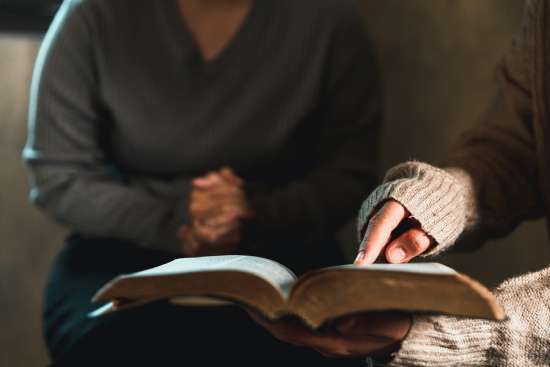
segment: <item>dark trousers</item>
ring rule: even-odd
[[[140,248],[125,242],[106,239],[87,239],[74,235],[69,237],[64,248],[57,257],[47,285],[44,312],[44,330],[46,342],[55,366],[266,366],[281,366],[290,363],[300,366],[361,366],[360,360],[328,359],[314,351],[289,345],[277,340],[251,320],[245,312],[236,306],[216,307],[191,307],[175,306],[165,302],[159,302],[97,318],[90,318],[86,315],[99,306],[90,302],[94,293],[109,280],[122,273],[130,273],[162,264],[173,259],[171,254]]]

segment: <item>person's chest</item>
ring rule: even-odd
[[[172,21],[159,22],[151,20],[119,32],[118,39],[105,42],[104,57],[100,64],[101,84],[101,98],[106,110],[109,144],[117,164],[129,170],[164,173],[179,172],[196,173],[229,165],[237,168],[248,169],[274,161],[300,157],[313,142],[315,122],[319,108],[324,69],[324,45],[308,35],[295,37],[288,33],[294,30],[281,24],[258,23],[241,31],[249,33],[236,36],[235,41],[213,63],[205,63],[197,49]]]
[[[208,2],[189,0],[176,0],[179,15],[179,19],[175,19],[175,22],[181,23],[182,27],[186,28],[202,58],[206,62],[212,62],[221,55],[226,48],[231,46],[234,41],[238,41],[241,31],[247,31],[249,24],[257,14],[256,9],[259,4],[254,0],[236,0],[228,1]]]

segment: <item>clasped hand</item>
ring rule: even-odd
[[[191,220],[191,224],[182,226],[177,233],[181,241],[183,253],[188,256],[206,256],[227,254],[235,251],[241,240],[242,221],[252,217],[253,213],[249,207],[243,187],[245,182],[229,168],[224,168],[219,171],[212,172],[202,177],[193,180],[189,208],[189,213]]]

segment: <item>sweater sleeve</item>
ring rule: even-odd
[[[536,144],[534,133],[531,91],[534,54],[535,20],[541,1],[536,0],[527,2],[527,10],[522,31],[497,69],[499,92],[494,102],[483,117],[482,122],[462,136],[444,165],[446,169],[439,169],[424,163],[410,162],[399,165],[388,172],[384,184],[375,190],[362,206],[359,217],[358,229],[361,234],[373,211],[383,201],[391,198],[403,204],[420,223],[425,231],[433,237],[438,244],[429,254],[437,253],[454,244],[462,233],[472,242],[482,243],[485,239],[502,236],[510,232],[523,220],[539,217],[543,214],[542,199],[538,176]]]
[[[132,241],[140,245],[179,253],[179,242],[176,236],[177,228],[187,220],[187,203],[190,183],[183,179],[169,183],[151,182],[144,185],[125,180],[117,175],[116,165],[109,156],[105,143],[109,128],[108,122],[101,119],[103,108],[98,94],[100,80],[95,69],[93,28],[87,18],[80,1],[73,0],[64,2],[43,42],[36,64],[31,93],[29,117],[29,137],[22,156],[27,166],[31,183],[30,199],[58,222],[83,235],[119,238]],[[173,191],[176,185],[180,187],[179,195]]]
[[[412,328],[390,366],[394,367],[405,366],[519,366],[523,367],[538,366],[548,366],[550,362],[550,329],[547,324],[550,317],[550,267],[544,270],[508,280],[496,289],[495,294],[500,304],[504,307],[507,319],[501,322],[443,316],[419,315],[414,316]]]

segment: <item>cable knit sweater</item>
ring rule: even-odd
[[[550,76],[545,66],[550,66],[550,4],[547,0],[529,0],[523,29],[498,69],[500,88],[499,94],[480,125],[465,134],[441,169],[419,162],[407,162],[391,169],[387,174],[383,185],[376,189],[365,202],[360,212],[358,229],[362,229],[375,209],[386,199],[394,199],[405,206],[437,244],[427,255],[435,255],[455,244],[460,247],[464,238],[482,240],[504,235],[511,231],[523,220],[550,214],[550,118],[548,114],[550,86]],[[550,268],[509,280],[495,290],[496,296],[505,309],[508,319],[502,322],[429,315],[416,315],[411,330],[390,366],[550,366]]]

